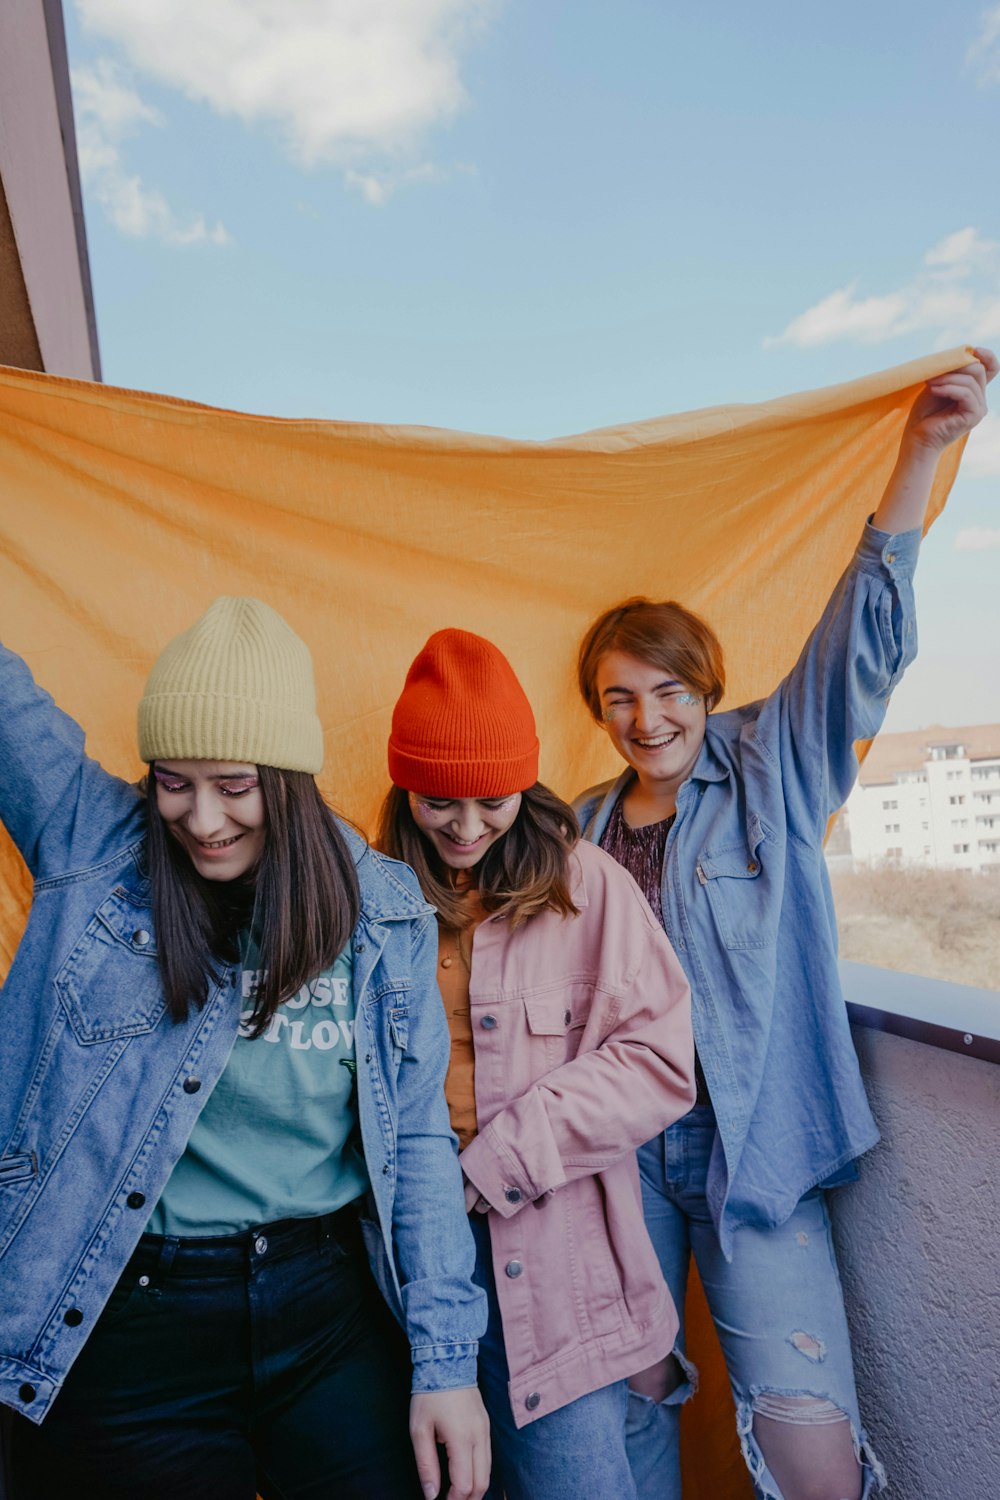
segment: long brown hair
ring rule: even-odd
[[[333,964],[350,940],[361,908],[355,861],[311,774],[261,766],[257,767],[266,816],[265,844],[259,865],[246,876],[233,882],[207,882],[197,873],[188,855],[168,832],[157,807],[154,777],[146,777],[149,866],[161,977],[170,1015],[177,1022],[204,1006],[224,964],[240,959],[240,934],[250,933],[259,954],[262,974],[254,994],[249,1035],[260,1036],[282,1002]]]
[[[488,849],[474,869],[480,900],[487,911],[509,918],[512,928],[547,908],[568,917],[577,914],[570,888],[569,856],[581,836],[573,809],[538,781],[521,794],[521,804],[515,822]],[[448,930],[459,932],[471,921],[451,873],[414,821],[407,792],[393,785],[382,805],[376,847],[412,866],[425,898],[437,908],[438,922]]]

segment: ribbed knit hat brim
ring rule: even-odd
[[[491,642],[470,632],[448,629],[434,634],[412,664],[394,711],[388,749],[388,770],[393,783],[405,790],[434,797],[479,798],[506,796],[529,787],[537,781],[539,748],[532,709],[508,661]]]
[[[200,759],[249,763],[317,774],[323,762],[323,734],[317,713],[312,663],[308,648],[278,613],[257,598],[223,597],[217,599],[192,627],[169,643],[151,670],[138,711],[139,752],[143,759]]]

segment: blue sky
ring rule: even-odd
[[[684,8],[654,0],[142,0],[67,0],[66,11],[104,376],[110,382],[268,414],[417,423],[540,438],[697,406],[755,400],[845,379],[969,339],[1000,345],[1000,200],[995,187],[1000,115],[1000,5],[891,0],[824,7],[767,1]],[[975,437],[950,507],[926,546],[920,577],[922,657],[890,709],[889,728],[1000,720],[1000,417]]]

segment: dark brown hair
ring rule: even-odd
[[[574,810],[538,781],[524,792],[516,819],[503,836],[494,842],[474,869],[481,903],[488,911],[509,918],[512,928],[547,908],[568,917],[576,914],[570,891],[569,855],[580,837]],[[461,931],[471,920],[449,870],[413,818],[407,791],[393,785],[381,808],[376,847],[412,866],[425,898],[437,908],[438,922],[449,931]]]
[[[171,1018],[178,1022],[205,1004],[223,965],[240,959],[240,934],[251,933],[258,952],[262,974],[253,998],[250,1035],[260,1036],[282,1002],[331,965],[349,942],[360,911],[360,894],[354,861],[333,816],[310,774],[260,766],[258,772],[266,818],[265,846],[258,866],[238,881],[204,881],[160,817],[152,773],[146,778],[149,866],[161,977]]]
[[[579,650],[577,675],[580,691],[595,721],[604,721],[596,680],[600,659],[613,650],[621,651],[673,674],[680,682],[701,694],[710,713],[723,698],[725,683],[723,652],[717,637],[705,621],[674,601],[654,602],[642,597],[633,597],[602,613],[587,630]]]

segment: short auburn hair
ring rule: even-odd
[[[580,691],[595,721],[604,722],[597,686],[597,671],[602,658],[611,651],[620,651],[671,673],[688,687],[702,694],[708,711],[714,710],[724,695],[725,673],[722,647],[707,622],[674,601],[655,602],[643,597],[632,597],[601,614],[586,632],[579,650],[577,674]]]

